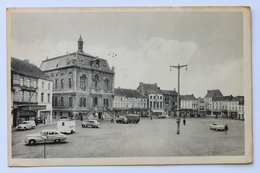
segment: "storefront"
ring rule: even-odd
[[[17,113],[17,119],[15,124],[17,125],[23,121],[31,120],[35,121],[37,116],[38,110],[45,110],[46,108],[46,106],[44,105],[29,104],[27,105],[18,105],[16,115]]]

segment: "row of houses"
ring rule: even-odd
[[[140,82],[137,89],[114,88],[115,68],[110,68],[107,60],[88,54],[83,51],[83,40],[80,35],[78,42],[78,51],[43,60],[39,68],[27,60],[20,60],[16,58],[11,58],[11,111],[13,127],[23,120],[34,120],[38,117],[44,118],[47,122],[65,116],[80,119],[88,118],[90,116],[96,116],[101,119],[106,118],[113,118],[121,115],[125,113],[136,113],[142,116],[146,116],[150,114],[165,114],[169,116],[176,116],[178,94],[175,90],[164,90],[157,86],[157,83],[151,84]],[[180,107],[182,116],[199,116],[212,115],[232,117],[243,119],[243,97],[223,96],[220,90],[209,90],[204,98],[197,98],[193,95],[180,95]]]

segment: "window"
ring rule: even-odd
[[[34,88],[38,87],[37,86],[37,83],[35,79],[34,81]]]
[[[83,106],[86,107],[86,98],[83,98]]]
[[[58,106],[58,100],[57,99],[59,98],[55,97],[54,98],[54,106]]]
[[[72,106],[72,97],[69,97],[69,106]]]
[[[44,102],[44,93],[41,93],[41,102]]]
[[[150,96],[150,99],[152,99],[152,96]]]
[[[30,87],[31,87],[31,80],[29,78],[27,81],[27,86]]]
[[[162,102],[160,102],[160,108],[162,108]]]
[[[61,106],[64,106],[64,100],[62,96],[61,99]]]
[[[86,78],[81,77],[80,80],[80,89],[84,91],[86,90]]]
[[[154,96],[154,99],[156,99],[156,96]]]
[[[64,89],[64,79],[61,79],[61,89]]]
[[[83,105],[83,98],[80,98],[80,107],[84,106]]]
[[[47,97],[48,100],[48,103],[50,103],[50,94],[47,95],[48,99]]]
[[[48,88],[50,91],[50,83],[48,83]]]
[[[42,89],[44,89],[44,82],[42,82]]]
[[[24,86],[24,78],[20,78],[20,86]]]
[[[107,78],[104,82],[104,86],[105,92],[108,92],[109,88],[109,80]]]
[[[58,89],[58,80],[56,78],[55,83],[55,89]]]
[[[152,108],[152,102],[150,100],[150,108]]]
[[[72,88],[72,78],[69,78],[69,88]]]

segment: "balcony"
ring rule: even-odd
[[[90,90],[90,94],[112,94],[112,91],[101,89],[97,89],[95,88]]]
[[[21,90],[28,91],[34,91],[35,92],[37,88],[25,86],[21,86]]]

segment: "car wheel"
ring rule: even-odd
[[[92,126],[92,128],[95,128],[95,126]]]
[[[35,129],[35,126],[32,126],[32,129]]]
[[[75,131],[71,130],[71,134]]]
[[[33,145],[37,142],[34,140],[30,140],[29,143],[29,145]]]
[[[82,123],[82,127],[85,127],[84,123],[83,125]]]
[[[60,143],[60,139],[55,139],[56,144],[57,143]]]
[[[26,128],[25,126],[23,130],[26,130]]]

